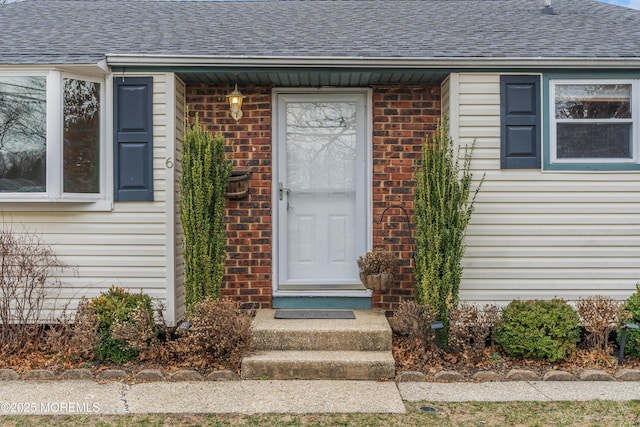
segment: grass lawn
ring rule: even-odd
[[[324,426],[328,427],[341,426],[396,426],[400,427],[415,426],[582,426],[640,426],[640,400],[628,402],[596,401],[582,402],[518,402],[496,403],[464,402],[466,403],[416,402],[407,403],[408,414],[378,414],[292,415],[286,414],[248,415],[158,415],[88,416],[81,415],[71,416],[16,416],[0,418],[0,426],[168,426]],[[422,407],[436,408],[438,412],[423,412]]]

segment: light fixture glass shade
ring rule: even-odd
[[[242,110],[241,110],[243,99],[246,98],[238,89],[236,84],[234,89],[227,97],[229,103],[231,116],[236,120],[236,122],[242,118],[243,114]]]

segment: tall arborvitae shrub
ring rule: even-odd
[[[213,299],[218,299],[224,272],[226,245],[224,210],[225,196],[233,164],[225,156],[223,136],[218,135],[214,138],[210,132],[204,130],[197,116],[194,124],[186,125],[182,143],[182,166],[180,212],[184,234],[185,282],[186,304],[189,311],[207,296]]]
[[[481,181],[470,199],[472,176],[470,172],[470,164],[473,147],[459,151],[463,161],[461,170],[459,158],[454,151],[454,143],[449,134],[448,122],[445,116],[438,126],[434,135],[427,139],[422,149],[421,163],[417,171],[414,199],[414,218],[416,233],[415,273],[416,279],[416,296],[418,303],[429,305],[435,313],[436,317],[444,323],[444,331],[440,333],[444,344],[448,343],[448,335],[450,314],[458,305],[459,286],[462,272],[461,262],[464,251],[464,240],[467,226],[471,216],[475,199],[482,183]]]

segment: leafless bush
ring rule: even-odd
[[[431,324],[435,319],[435,314],[428,305],[419,305],[413,300],[405,300],[400,303],[389,321],[395,335],[393,353],[400,370],[415,370],[422,371],[427,369],[437,361],[440,351],[435,344],[435,337],[431,328]]]
[[[99,319],[93,310],[90,309],[90,301],[83,297],[78,305],[73,326],[73,333],[70,342],[70,346],[76,355],[84,360],[92,360],[94,357],[94,350],[99,340],[98,330],[99,324]]]
[[[97,331],[99,322],[97,317],[93,311],[89,309],[89,300],[83,297],[79,303],[74,316],[69,315],[65,308],[59,318],[46,330],[45,339],[46,350],[50,355],[55,355],[62,361],[91,361],[94,357],[94,349],[98,341]]]
[[[251,350],[251,325],[253,316],[239,308],[238,304],[228,299],[215,300],[206,299],[196,305],[189,330],[175,340],[167,343],[170,350],[177,358],[194,366],[223,367],[230,369],[239,369],[241,358]]]
[[[427,348],[432,339],[431,322],[435,321],[435,315],[431,308],[427,305],[419,305],[413,300],[405,300],[399,304],[390,322],[394,332],[401,335],[421,340]]]
[[[393,252],[384,250],[380,248],[375,248],[374,250],[366,253],[365,256],[360,256],[357,260],[360,272],[365,275],[385,273],[391,273],[395,274],[399,262],[397,254]]]
[[[452,312],[452,317],[450,323],[449,347],[453,352],[460,353],[463,358],[471,363],[476,363],[480,361],[484,358],[487,340],[491,338],[500,320],[500,310],[495,306],[491,305],[487,305],[481,310],[474,306],[463,302],[457,309]]]
[[[606,352],[609,346],[608,337],[619,325],[623,321],[627,318],[628,314],[624,311],[622,302],[603,296],[596,296],[578,300],[576,307],[581,320],[582,325],[588,333],[586,337],[585,342],[588,348],[602,352]]]
[[[0,331],[0,341],[6,352],[12,352],[27,347],[40,348],[43,336],[44,305],[47,298],[54,298],[58,296],[61,284],[59,280],[53,276],[55,272],[65,267],[50,247],[45,244],[39,236],[30,233],[24,228],[20,234],[11,227],[0,228],[0,320],[2,324]]]
[[[155,325],[152,317],[150,317],[148,309],[145,305],[139,303],[130,316],[130,320],[126,322],[116,319],[111,326],[111,338],[123,341],[128,347],[140,352],[144,352],[148,351],[159,344]]]
[[[488,304],[483,307],[482,312],[482,316],[484,321],[489,324],[490,330],[489,341],[490,339],[490,346],[493,347],[496,345],[495,339],[495,335],[498,328],[503,322],[502,314],[501,310],[497,305]]]

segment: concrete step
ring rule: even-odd
[[[274,319],[275,310],[265,310],[258,310],[253,323],[252,340],[255,350],[273,350],[277,351],[290,350],[354,351],[392,351],[392,333],[384,312],[368,310],[354,310],[355,319]]]
[[[243,379],[270,379],[274,380],[307,379],[368,380],[391,379],[395,374],[395,362],[390,351],[265,351],[244,358],[241,367],[241,375]]]

